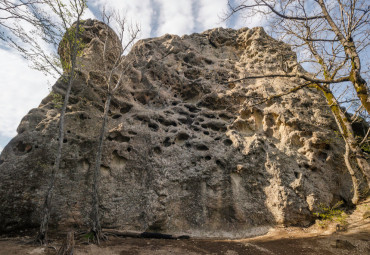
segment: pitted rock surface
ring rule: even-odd
[[[248,76],[302,70],[289,46],[270,37],[260,28],[234,30],[217,28],[196,34],[182,36],[170,35],[138,41],[126,57],[132,63],[126,72],[124,85],[114,97],[109,118],[101,168],[102,182],[100,186],[102,222],[104,228],[186,234],[202,237],[241,237],[262,234],[275,224],[294,225],[309,225],[314,211],[320,203],[329,204],[340,200],[351,201],[351,179],[346,170],[343,158],[344,144],[336,134],[336,124],[324,98],[313,89],[306,88],[261,104],[263,99],[286,91],[301,84],[301,80],[293,78],[242,79]],[[37,226],[57,143],[57,125],[59,112],[51,94],[41,102],[39,107],[30,111],[23,119],[18,128],[18,134],[2,151],[0,164],[0,231]],[[57,178],[50,227],[82,227],[89,223],[92,171],[106,92],[98,77],[90,74],[100,71],[86,68],[74,83],[67,114],[62,166]],[[66,86],[60,79],[53,87],[53,92],[63,94]],[[90,51],[91,59],[99,59],[99,51]]]

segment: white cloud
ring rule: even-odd
[[[151,0],[131,1],[109,0],[96,0],[88,5],[93,8],[98,12],[102,9],[103,6],[106,6],[107,9],[111,8],[114,10],[125,14],[129,21],[130,21],[134,24],[138,23],[141,27],[141,32],[140,34],[142,38],[150,37],[152,30],[151,23],[151,19],[153,14],[153,10]]]
[[[194,31],[194,23],[193,4],[193,0],[184,1],[162,0],[153,0],[160,8],[159,19],[159,25],[157,29],[157,35],[160,36],[167,33],[172,34],[176,34],[181,35],[190,33]]]
[[[199,31],[203,31],[211,28],[220,27],[220,26],[225,28],[226,24],[221,18],[223,14],[226,10],[227,4],[227,0],[199,0],[198,3],[199,8],[197,17],[197,21],[199,26]]]
[[[40,72],[30,69],[27,65],[26,61],[11,51],[0,49],[0,57],[1,61],[0,68],[0,75],[1,79],[0,88],[0,135],[13,137],[16,133],[16,128],[22,118],[30,109],[38,106],[43,97],[45,97],[48,93],[48,88],[45,76]]]

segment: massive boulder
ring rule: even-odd
[[[243,28],[239,30],[216,28],[197,34],[182,36],[170,35],[138,41],[127,56],[127,63],[131,63],[125,72],[125,83],[114,96],[110,110],[101,168],[100,203],[103,227],[126,230],[153,231],[202,237],[239,237],[262,234],[275,225],[307,225],[311,223],[313,212],[320,203],[329,204],[340,200],[351,201],[351,180],[343,161],[344,143],[337,134],[335,121],[324,97],[311,87],[266,101],[269,96],[284,93],[304,82],[297,78],[244,79],[249,76],[273,73],[292,73],[302,70],[289,46],[268,36],[262,28]],[[53,92],[42,101],[39,107],[30,111],[19,124],[18,133],[4,149],[0,158],[0,232],[37,226],[40,219],[40,211],[48,183],[57,145],[57,126],[60,109],[54,94],[65,94],[66,85],[61,78],[53,87]],[[74,82],[66,117],[66,126],[61,169],[57,175],[51,218],[51,227],[83,227],[88,225],[91,206],[92,174],[97,142],[106,94],[106,89],[94,68],[95,62],[85,65]],[[91,50],[105,26],[100,25],[86,47]],[[99,51],[87,50],[84,58],[94,62],[100,58]]]

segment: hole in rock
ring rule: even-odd
[[[187,104],[186,103],[185,107],[188,108],[189,111],[193,113],[196,113],[200,111],[200,109],[193,105]],[[194,115],[193,117],[195,117]]]
[[[165,147],[169,147],[172,143],[170,142],[170,138],[168,137],[166,137],[163,143]]]
[[[319,170],[318,169],[316,166],[311,166],[310,170],[311,168],[311,171],[315,172]]]
[[[177,124],[175,121],[166,119],[162,117],[159,117],[158,120],[162,125],[167,126],[175,126],[176,128]]]
[[[180,133],[178,134],[176,139],[178,140],[176,141],[184,141],[188,139],[189,139],[190,136],[188,134],[184,133]]]
[[[209,64],[213,64],[213,61],[209,59],[204,59],[204,61],[205,63],[211,65]]]
[[[119,114],[116,114],[112,116],[113,119],[117,119],[121,117],[123,115]]]
[[[216,160],[216,164],[221,167],[224,167],[225,166],[223,162],[219,160]]]
[[[204,113],[203,115],[208,118],[215,118],[215,115],[213,114],[208,113]]]
[[[71,131],[69,130],[67,130],[67,133],[71,133]]]
[[[186,142],[185,146],[188,148],[192,147],[190,146],[192,145],[188,142]]]
[[[318,155],[318,159],[322,161],[326,161],[326,160],[328,156],[328,154],[324,152],[320,152]]]
[[[144,94],[137,95],[137,97],[136,97],[139,102],[144,105],[149,104],[147,103],[151,100],[151,96],[147,93],[142,93]]]
[[[149,122],[150,120],[148,116],[142,115],[138,115],[140,116],[136,116],[135,119],[136,119],[143,122]]]
[[[133,131],[129,130],[131,131],[128,131],[128,134],[135,135],[137,135],[137,133]]]
[[[72,96],[69,100],[69,103],[72,104],[76,104],[80,101],[76,98],[72,98]]]
[[[88,119],[89,118],[88,114],[84,113],[81,113],[79,116],[80,119],[83,120]]]
[[[110,141],[124,142],[128,142],[130,141],[130,137],[122,135],[120,132],[113,132],[109,134],[108,139]]]
[[[211,156],[207,156],[204,158],[208,161],[211,160]]]
[[[19,142],[18,143],[16,147],[18,151],[23,153],[24,152],[30,152],[32,150],[32,146],[30,144],[26,144],[21,141]]]
[[[158,146],[154,148],[153,151],[157,154],[161,154],[162,152],[161,148]]]
[[[207,135],[211,134],[207,131],[202,132],[206,135]]]
[[[228,120],[232,119],[233,117],[227,115],[223,113],[222,112],[219,116],[221,119]]]
[[[225,144],[223,145],[230,146],[231,146],[233,142],[229,139],[225,139],[223,143]]]
[[[123,114],[127,113],[131,110],[133,106],[131,104],[123,103],[121,109],[120,108],[120,113]]]
[[[209,150],[209,149],[206,145],[200,144],[201,145],[197,145],[196,148],[197,150],[204,151]]]
[[[295,178],[299,178],[299,173],[298,172],[294,172]]]
[[[118,108],[119,106],[119,105],[118,101],[113,98],[112,98],[111,102],[111,106],[115,108]]]
[[[67,139],[63,139],[63,143],[67,143],[69,141]]]
[[[187,122],[187,118],[180,118],[177,120],[184,124],[188,123]]]
[[[130,148],[129,146],[127,149],[128,152],[131,152],[132,150],[131,146]]]
[[[153,123],[150,123],[149,122],[148,127],[154,131],[158,131],[159,127],[157,124]]]
[[[213,130],[214,131],[219,131],[224,132],[228,129],[225,126],[225,124],[218,122],[208,122],[210,123],[205,123],[201,125],[204,128],[209,128]]]

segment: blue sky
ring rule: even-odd
[[[112,8],[116,10],[122,10],[131,22],[140,24],[141,28],[140,38],[156,37],[167,33],[181,35],[194,33],[217,27],[226,27],[239,28],[245,26],[252,27],[261,25],[261,20],[257,18],[252,22],[245,24],[244,20],[235,17],[226,23],[219,18],[223,15],[227,8],[227,0],[142,0],[138,1],[132,0],[92,0],[88,2],[89,9],[84,18],[90,18],[99,17],[99,11],[104,5]],[[14,51],[5,48],[0,40],[0,75],[1,79],[0,86],[0,152],[4,147],[16,134],[16,129],[22,118],[31,109],[37,107],[41,101],[49,92],[55,80],[46,78],[43,74],[28,67],[28,63]]]

